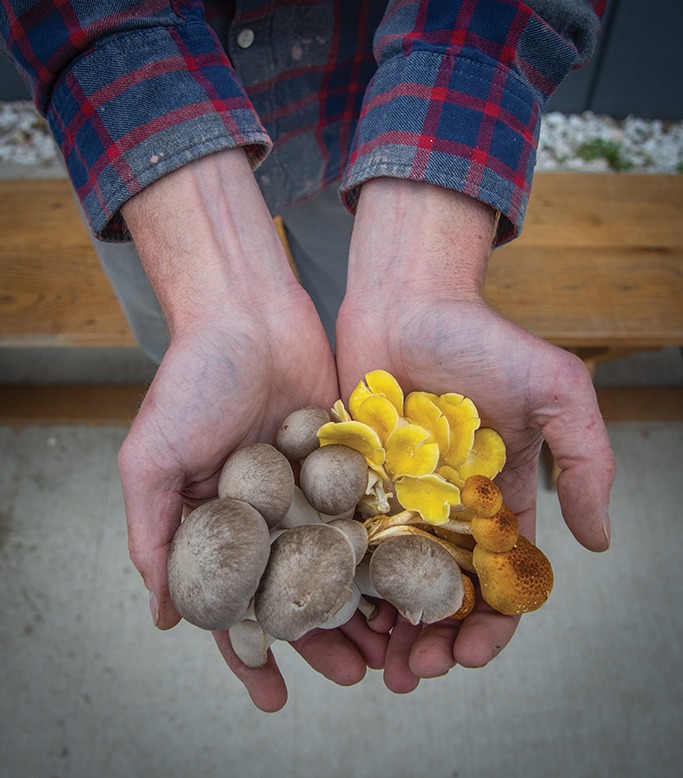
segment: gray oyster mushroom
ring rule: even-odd
[[[412,624],[436,622],[456,612],[462,604],[464,593],[461,570],[449,552],[438,544],[427,538],[413,535],[404,535],[387,539],[379,544],[370,558],[369,569],[372,585],[379,595],[393,605]]]
[[[247,502],[260,512],[270,528],[276,527],[284,518],[292,502],[294,490],[294,475],[289,462],[285,456],[271,445],[263,443],[255,443],[236,450],[226,461],[219,477],[218,490],[219,497],[230,498]]]
[[[294,411],[286,417],[276,435],[276,446],[289,460],[296,461],[305,459],[311,452],[319,447],[318,431],[322,425],[330,421],[330,417],[327,411],[316,406],[308,406]]]
[[[270,557],[254,598],[255,617],[265,632],[280,640],[294,641],[334,616],[348,601],[352,594],[352,585],[356,564],[355,554],[352,545],[343,532],[325,524],[311,524],[284,531],[272,543]]]
[[[207,630],[223,630],[241,620],[247,610],[268,562],[270,547],[268,526],[260,513],[246,502],[229,499],[218,499],[199,506],[189,514],[179,527],[172,541],[168,562],[168,579],[171,598],[179,614],[190,623]]]
[[[368,480],[368,467],[364,456],[359,452],[345,445],[331,444],[314,450],[302,463],[299,479],[301,488],[308,502],[322,514],[329,516],[337,516],[353,509],[358,503],[365,492]]]

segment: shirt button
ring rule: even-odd
[[[239,33],[237,37],[237,43],[240,48],[245,49],[249,48],[253,44],[255,37],[253,30],[248,28],[243,28]]]

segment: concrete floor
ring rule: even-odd
[[[554,564],[557,585],[543,610],[524,617],[513,642],[484,670],[454,669],[447,677],[424,682],[410,696],[394,696],[383,687],[381,673],[371,671],[360,685],[343,690],[315,675],[286,643],[274,648],[290,688],[289,704],[277,715],[259,713],[224,665],[209,635],[184,623],[165,635],[152,628],[145,591],[127,556],[123,508],[114,459],[126,430],[119,428],[50,427],[0,428],[0,771],[1,778],[262,777],[279,776],[481,778],[595,778],[602,776],[657,778],[679,775],[683,754],[683,610],[677,605],[683,583],[679,536],[683,486],[680,461],[683,448],[683,424],[628,424],[609,427],[620,468],[613,499],[613,546],[606,555],[594,555],[578,546],[562,523],[554,493],[540,489],[538,542]],[[664,380],[680,382],[680,353],[671,352],[663,369]],[[639,375],[653,376],[647,358],[634,364]]]

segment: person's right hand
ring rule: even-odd
[[[127,203],[123,212],[168,321],[172,341],[119,454],[119,465],[126,507],[131,558],[148,587],[155,625],[165,630],[181,620],[169,597],[166,567],[170,543],[185,510],[217,496],[218,475],[227,457],[236,448],[257,441],[272,442],[285,415],[297,408],[314,404],[329,408],[339,396],[334,358],[314,306],[291,272],[282,246],[242,151],[235,150],[206,157],[162,178]],[[341,631],[315,632],[297,642],[296,647],[315,669],[340,685],[358,682],[368,666],[382,666],[387,639],[356,620]],[[286,688],[271,654],[266,667],[250,671],[234,655],[226,632],[214,634],[220,651],[260,709],[277,710],[286,703]]]

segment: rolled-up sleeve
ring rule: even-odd
[[[501,244],[515,237],[521,229],[531,187],[542,111],[548,98],[569,71],[588,59],[594,47],[603,3],[580,0],[531,0],[527,3],[510,0],[467,0],[445,3],[441,2],[393,0],[389,5],[375,36],[374,47],[379,68],[368,87],[341,188],[342,197],[350,211],[354,209],[362,182],[375,177],[388,176],[427,182],[460,191],[492,206],[501,213],[496,243]]]
[[[47,117],[52,132],[61,149],[71,180],[95,235],[103,239],[124,239],[126,230],[119,209],[132,196],[157,179],[200,156],[242,145],[255,168],[268,152],[272,143],[215,35],[203,18],[201,4],[170,2],[139,3],[131,0],[18,3],[5,0],[0,7],[0,26],[6,46],[31,88],[38,111]]]

